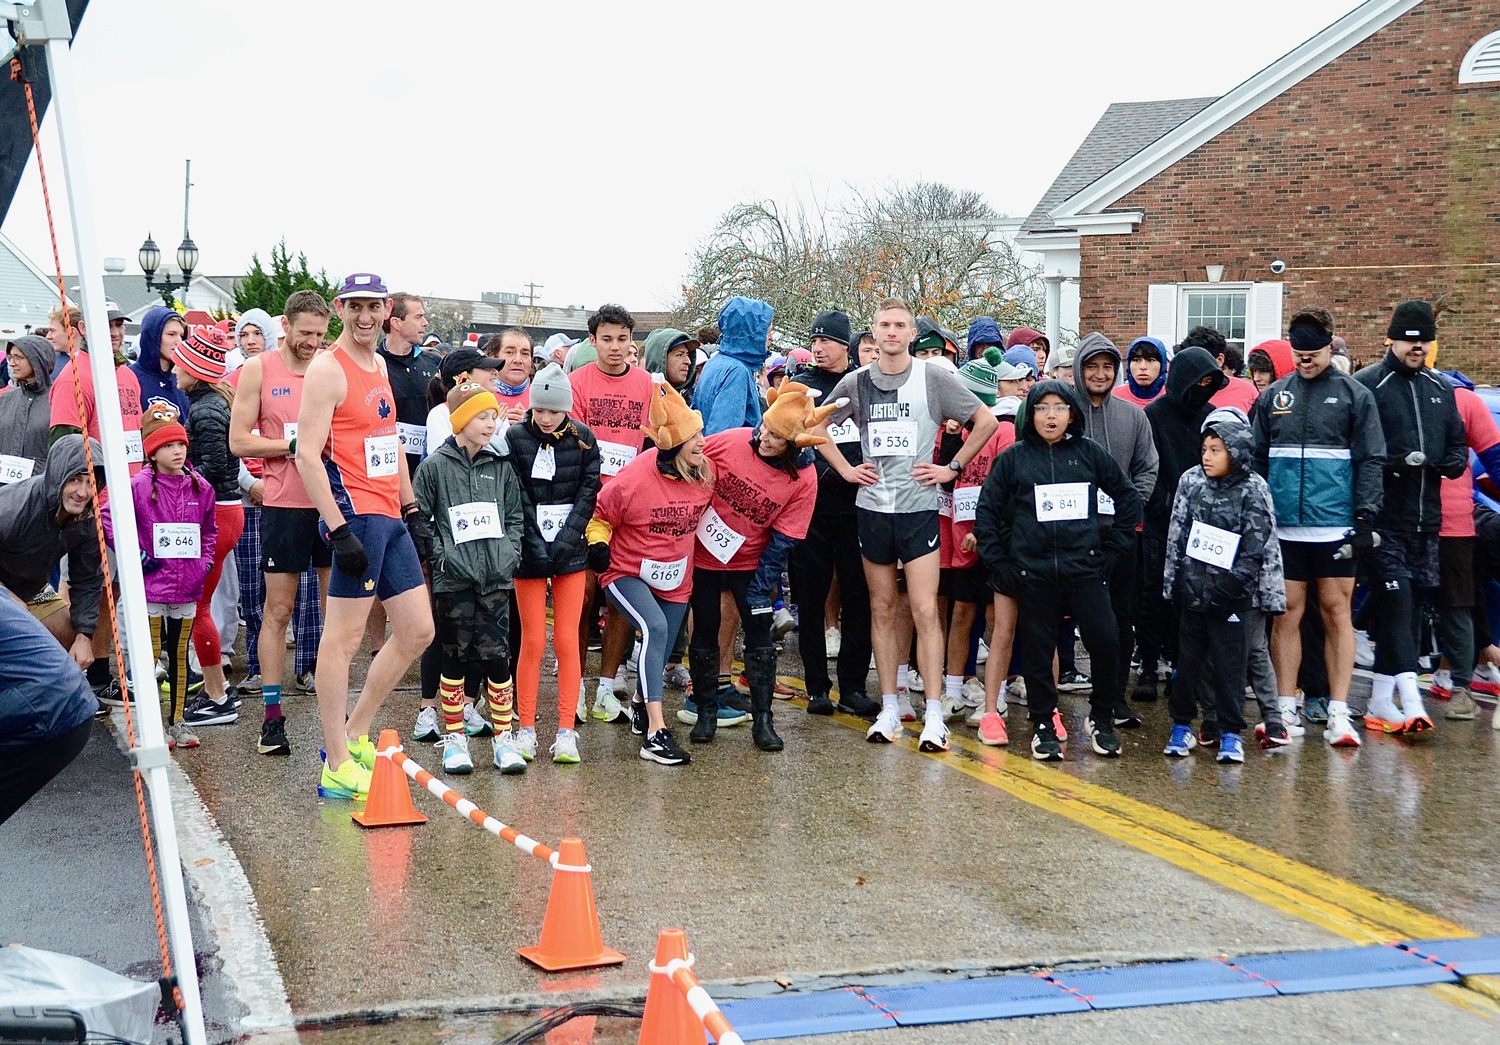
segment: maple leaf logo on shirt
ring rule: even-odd
[[[379,401],[378,410],[378,416],[383,420],[390,416],[392,409],[386,398],[382,396]]]

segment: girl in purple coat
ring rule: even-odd
[[[188,649],[196,608],[211,568],[217,532],[214,489],[187,462],[188,437],[175,407],[157,400],[147,404],[141,427],[146,467],[130,480],[153,648],[158,661],[166,651],[169,692],[162,697],[162,712],[170,747],[196,747],[200,739],[178,718],[186,700],[188,680]],[[115,543],[109,505],[101,512],[108,540]]]

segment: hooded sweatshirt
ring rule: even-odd
[[[1123,383],[1114,389],[1115,395],[1143,407],[1163,394],[1170,369],[1166,348],[1159,339],[1152,337],[1141,337],[1132,341],[1125,356]],[[1156,380],[1146,386],[1138,385],[1131,376],[1128,364],[1138,346],[1147,346],[1155,349],[1156,356],[1161,362],[1161,369]]]
[[[163,329],[168,321],[174,319],[182,322],[183,316],[166,306],[158,306],[149,310],[141,321],[141,331],[137,342],[138,358],[129,367],[135,375],[140,389],[140,400],[143,409],[154,400],[160,400],[172,405],[184,420],[190,415],[190,403],[186,395],[178,388],[175,374],[168,370],[164,372],[161,367],[161,340]]]
[[[1163,395],[1146,406],[1145,413],[1151,425],[1160,463],[1156,485],[1145,512],[1145,534],[1159,538],[1165,538],[1180,477],[1201,461],[1201,425],[1211,410],[1209,399],[1228,382],[1211,353],[1199,347],[1191,347],[1177,354],[1173,361]],[[1205,386],[1197,383],[1205,378],[1210,379]]]
[[[1253,469],[1254,438],[1244,413],[1232,407],[1214,410],[1202,425],[1202,438],[1212,434],[1223,441],[1230,457],[1229,475],[1209,479],[1200,464],[1184,473],[1172,504],[1163,588],[1183,608],[1194,611],[1237,612],[1252,608],[1271,614],[1285,612],[1285,581],[1269,486]],[[1210,526],[1234,535],[1226,539],[1203,530]]]
[[[703,416],[705,436],[734,428],[758,426],[763,414],[754,374],[765,364],[767,356],[766,342],[775,310],[766,302],[737,296],[731,299],[720,312],[718,322],[721,332],[719,350],[705,366],[696,384],[692,404]]]
[[[1285,340],[1269,340],[1256,345],[1252,351],[1264,351],[1271,361],[1274,376],[1273,381],[1286,377],[1294,368],[1294,363],[1291,343]]]
[[[1109,573],[1108,554],[1122,551],[1122,544],[1106,548],[1106,540],[1132,532],[1141,517],[1141,499],[1115,460],[1104,448],[1084,435],[1084,406],[1078,393],[1066,383],[1049,379],[1032,387],[1026,399],[1026,419],[1034,416],[1036,404],[1049,393],[1063,398],[1071,407],[1065,438],[1049,445],[1030,421],[1018,419],[1018,440],[996,460],[980,492],[973,529],[981,557],[992,573],[1011,572],[1022,584],[1043,585],[1102,579]],[[1114,501],[1115,525],[1101,526],[1097,503],[1100,490]],[[1077,512],[1067,510],[1065,501],[1073,503]],[[1008,522],[1009,541],[1003,537]]]
[[[646,371],[653,374],[665,374],[665,367],[670,348],[674,343],[684,339],[693,340],[686,332],[673,328],[663,328],[649,333],[644,341],[642,364]],[[673,386],[686,399],[691,397],[697,369],[692,358],[690,358],[687,378],[684,384]]]
[[[1084,374],[1087,361],[1105,355],[1113,361],[1117,382],[1122,368],[1121,357],[1115,345],[1100,332],[1091,332],[1081,340],[1073,362],[1074,386],[1085,401],[1085,434],[1105,447],[1131,480],[1144,502],[1150,499],[1157,479],[1159,460],[1150,425],[1143,410],[1133,402],[1106,392],[1100,405],[1095,405],[1085,389]]]
[[[1004,347],[1004,337],[996,321],[992,317],[980,316],[972,321],[968,330],[966,344],[966,350],[969,360],[982,356],[984,348],[992,345]]]
[[[251,308],[242,313],[234,328],[234,338],[236,347],[226,354],[226,365],[228,373],[233,373],[243,365],[247,358],[241,347],[241,335],[246,327],[254,327],[262,334],[265,343],[263,351],[275,351],[278,346],[272,318],[265,310],[258,308]]]
[[[32,478],[0,488],[0,582],[22,600],[30,600],[45,587],[51,571],[65,555],[69,557],[70,616],[75,632],[92,635],[97,621],[99,599],[102,593],[102,573],[92,507],[78,518],[64,517],[60,523],[62,489],[67,481],[88,471],[82,435],[72,434],[60,438],[47,456],[44,469]],[[97,441],[90,441],[99,488],[104,489],[103,449]]]
[[[41,336],[27,335],[14,340],[11,344],[24,353],[33,370],[33,378],[25,383],[16,382],[12,373],[12,385],[0,393],[0,484],[19,481],[39,472],[47,459],[51,418],[49,393],[52,384],[53,346]]]

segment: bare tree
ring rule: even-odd
[[[423,302],[428,322],[429,332],[434,333],[450,345],[460,345],[472,322],[472,316],[468,302],[443,298],[424,298]]]
[[[772,202],[739,204],[726,213],[695,253],[677,310],[678,320],[689,325],[712,319],[725,300],[737,294],[761,298],[776,306],[778,327],[805,330],[816,311],[839,307],[859,320],[881,296],[901,295],[918,311],[951,329],[962,330],[975,315],[991,315],[1004,327],[1043,324],[1044,296],[1039,270],[1025,264],[1011,242],[999,234],[1001,217],[975,192],[960,192],[942,184],[922,183],[856,195],[852,205],[834,212],[798,203],[789,214]]]

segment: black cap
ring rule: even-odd
[[[824,338],[840,342],[848,348],[851,344],[851,329],[849,317],[842,312],[829,310],[818,313],[814,318],[808,338]]]
[[[1386,336],[1390,339],[1417,342],[1428,342],[1437,340],[1436,318],[1433,308],[1426,302],[1421,300],[1409,300],[1399,304],[1394,311]]]
[[[461,374],[482,368],[500,369],[504,363],[499,359],[486,356],[476,350],[464,346],[453,350],[444,357],[440,366],[440,373],[445,379],[454,380]]]

